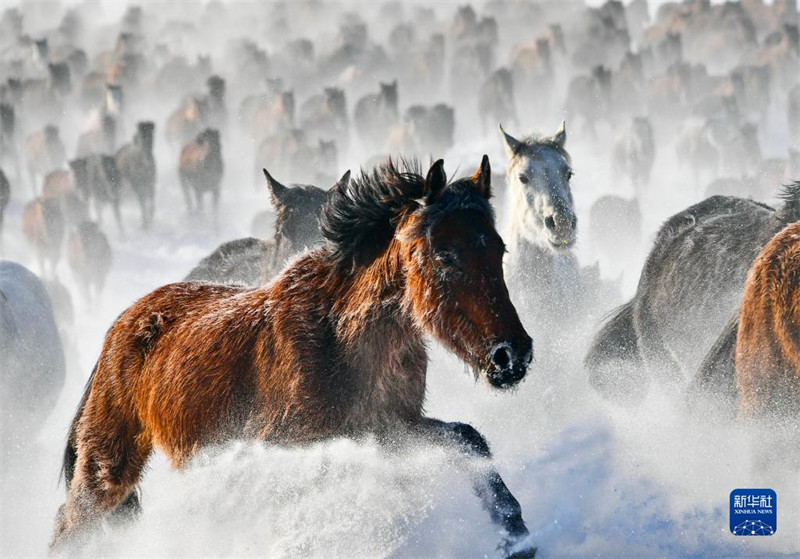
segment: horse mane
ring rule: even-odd
[[[348,184],[339,184],[331,191],[324,205],[319,219],[321,232],[326,241],[329,257],[339,266],[357,269],[371,262],[388,247],[403,216],[418,210],[422,218],[420,227],[424,228],[432,225],[448,213],[457,209],[475,210],[487,214],[494,223],[494,213],[488,201],[476,193],[472,186],[468,187],[469,177],[450,182],[432,204],[423,202],[425,180],[421,166],[417,160],[400,158],[397,164],[390,158],[385,162],[369,171],[361,170],[361,175]]]
[[[531,134],[518,140],[518,143],[513,150],[513,158],[524,155],[537,156],[538,152],[543,149],[550,149],[554,150],[566,160],[571,165],[571,158],[568,152],[552,137],[535,134]]]
[[[349,185],[339,185],[331,191],[323,207],[320,217],[320,228],[328,246],[330,257],[339,265],[358,266],[375,257],[388,245],[394,234],[400,216],[418,206],[417,200],[422,197],[425,178],[422,174],[420,164],[414,159],[400,159],[397,165],[391,158],[386,162],[369,171],[361,170],[360,176],[351,180]]]
[[[780,219],[785,222],[789,222],[800,221],[800,180],[796,180],[783,186],[778,196],[779,199],[783,202],[776,215]]]

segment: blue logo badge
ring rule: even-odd
[[[735,489],[730,494],[730,532],[737,536],[771,536],[777,531],[777,495],[772,489]]]

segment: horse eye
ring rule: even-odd
[[[521,183],[526,185],[530,183],[530,181],[526,175],[522,174],[520,174],[519,177],[519,179]]]
[[[457,263],[457,259],[456,255],[451,252],[438,252],[435,256],[436,260],[443,265],[449,267],[455,266]]]

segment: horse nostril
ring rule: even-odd
[[[498,345],[493,351],[491,357],[492,362],[496,365],[501,369],[506,369],[510,365],[511,361],[511,352],[509,347],[505,345]]]
[[[553,216],[549,216],[545,218],[544,222],[547,229],[551,230],[555,229],[555,220]]]

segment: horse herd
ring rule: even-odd
[[[536,550],[518,502],[492,464],[488,441],[472,425],[429,418],[424,412],[430,337],[461,360],[488,388],[522,398],[517,389],[528,374],[580,380],[613,405],[638,406],[654,391],[674,394],[690,414],[711,409],[726,421],[747,424],[771,417],[797,423],[800,411],[800,182],[783,176],[791,161],[779,161],[780,173],[759,173],[748,142],[758,136],[731,102],[752,113],[765,98],[750,90],[760,74],[741,67],[720,78],[683,61],[683,50],[704,50],[692,26],[715,33],[712,12],[740,19],[743,9],[713,7],[702,2],[662,11],[660,19],[683,22],[686,44],[655,25],[654,49],[628,52],[630,38],[622,25],[647,35],[638,0],[626,8],[612,1],[589,12],[586,34],[549,24],[538,41],[514,45],[510,68],[494,68],[493,51],[499,42],[497,21],[460,7],[445,38],[428,12],[414,15],[417,28],[431,28],[428,39],[409,23],[398,24],[389,35],[395,79],[379,82],[388,59],[366,36],[366,26],[344,18],[333,53],[314,56],[314,41],[282,35],[283,8],[276,7],[269,25],[286,44],[271,57],[249,40],[236,41],[229,75],[212,74],[210,58],[199,56],[195,65],[143,40],[150,30],[140,7],[127,10],[113,51],[99,51],[89,72],[78,48],[82,18],[65,16],[56,33],[64,51],[54,58],[46,41],[28,38],[12,9],[0,21],[32,55],[7,72],[32,66],[48,77],[0,85],[0,190],[0,226],[19,184],[29,182],[34,196],[15,215],[43,278],[9,260],[0,260],[0,343],[3,420],[20,428],[3,431],[4,448],[14,448],[38,433],[64,387],[71,299],[55,276],[63,251],[88,308],[96,308],[111,268],[112,250],[101,221],[110,206],[120,241],[129,239],[125,201],[132,201],[143,232],[159,228],[155,195],[166,174],[156,166],[156,123],[148,97],[207,88],[184,98],[161,123],[175,166],[177,191],[194,217],[211,196],[213,230],[218,233],[225,170],[246,167],[237,134],[244,135],[273,208],[254,219],[254,236],[227,241],[196,264],[180,282],[161,286],[130,305],[111,324],[69,430],[62,468],[68,494],[57,514],[51,548],[72,551],[106,520],[129,520],[141,511],[138,486],[151,454],[160,449],[176,469],[185,468],[202,449],[238,438],[297,446],[338,437],[373,437],[390,448],[421,440],[461,452],[481,465],[471,473],[472,488],[496,527],[503,557],[533,557]],[[741,180],[711,182],[702,200],[669,217],[654,236],[633,297],[620,306],[618,286],[579,262],[575,248],[581,238],[565,121],[548,134],[524,136],[513,92],[538,110],[537,121],[555,114],[562,84],[565,109],[591,138],[617,116],[643,113],[605,153],[618,183],[629,178],[637,197],[603,196],[592,205],[588,238],[616,258],[638,245],[643,223],[639,203],[649,195],[658,134],[677,136],[676,152],[698,182],[741,165]],[[486,154],[467,177],[447,178],[442,158],[423,165],[423,155],[444,156],[454,146],[482,140],[499,120],[498,140],[507,157],[504,173],[493,173]],[[348,151],[350,123],[343,89],[328,86],[295,107],[294,94],[277,74],[303,86],[331,82],[364,94],[353,106],[353,135],[371,149],[360,172],[340,174],[337,155]],[[457,121],[451,104],[413,105],[399,118],[398,83],[416,96],[440,84],[449,59],[451,97],[468,96],[479,135]],[[776,73],[800,50],[796,29],[777,20],[758,24],[780,29],[750,44]],[[57,126],[59,109],[76,105],[88,115],[71,160]],[[568,51],[588,73],[567,82],[556,77]],[[694,110],[706,118],[699,131],[678,133],[675,123]],[[230,83],[241,96],[235,133],[226,123]],[[23,157],[16,156],[15,117],[28,118]],[[767,182],[776,207],[749,198]],[[619,71],[603,67],[600,51],[619,54]],[[83,81],[71,97],[70,70]],[[496,1],[498,19],[515,17]],[[703,88],[714,90],[711,101],[699,99]],[[778,0],[775,19],[786,14]]]
[[[124,518],[139,510],[136,485],[153,449],[163,450],[176,468],[183,467],[200,448],[234,438],[251,438],[281,444],[301,444],[337,436],[359,437],[369,432],[388,442],[405,433],[454,447],[474,456],[490,457],[487,441],[469,424],[441,422],[423,415],[427,366],[426,335],[435,338],[495,389],[508,390],[522,381],[534,356],[533,343],[520,316],[547,316],[545,305],[567,284],[574,291],[585,278],[577,263],[566,277],[554,263],[574,241],[577,227],[569,185],[571,172],[564,125],[552,136],[519,140],[500,129],[509,154],[507,197],[520,214],[503,241],[495,226],[490,165],[486,155],[473,176],[448,182],[441,159],[424,172],[416,161],[388,161],[352,179],[348,172],[328,191],[301,185],[285,186],[263,171],[278,215],[274,240],[243,239],[223,244],[191,271],[185,282],[164,286],[135,302],[111,326],[70,430],[63,468],[69,491],[66,503],[59,512],[53,546],[77,539],[105,516]],[[740,420],[779,415],[797,418],[800,393],[795,306],[800,245],[800,182],[784,187],[780,208],[733,197],[713,196],[673,216],[660,228],[643,269],[636,295],[616,312],[595,336],[585,360],[589,383],[603,395],[630,403],[643,399],[651,382],[738,401]],[[495,470],[487,468],[473,478],[474,489],[503,535],[500,547],[507,556],[524,557],[534,554],[518,503]],[[35,277],[14,263],[4,262],[1,270],[17,289],[29,282],[32,298],[47,299]],[[3,285],[4,305],[18,304],[7,281]],[[540,364],[552,363],[549,348],[539,345]],[[6,311],[3,323],[14,329],[13,314]],[[35,334],[21,330],[18,341]]]

